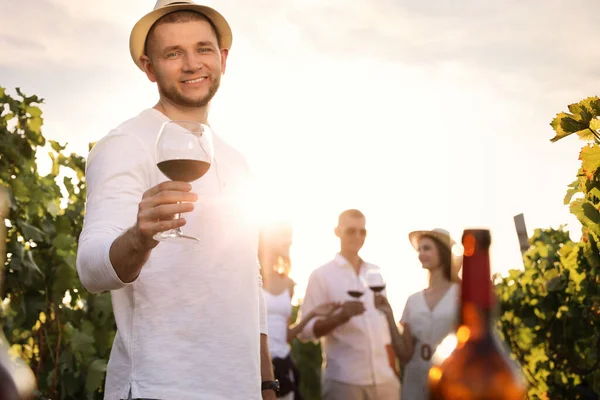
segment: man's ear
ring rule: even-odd
[[[229,50],[225,49],[221,49],[220,51],[221,55],[221,62],[222,74],[224,74],[226,70],[226,63],[228,56]]]
[[[339,238],[340,236],[341,238],[341,234],[339,226],[338,228],[337,226],[334,230],[335,235]]]
[[[139,58],[142,63],[142,67],[148,78],[151,82],[157,82],[156,74],[153,66],[151,61],[147,55],[143,55]]]

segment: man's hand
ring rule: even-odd
[[[353,317],[361,314],[365,312],[365,307],[363,302],[359,301],[347,301],[342,304],[341,309],[339,313],[343,320],[348,321]]]
[[[115,240],[110,249],[110,260],[117,275],[124,283],[133,282],[139,275],[142,268],[150,257],[151,250],[159,244],[152,237],[157,233],[185,225],[185,219],[172,219],[176,213],[188,212],[193,210],[193,204],[187,203],[176,204],[180,202],[189,202],[197,200],[197,194],[190,193],[191,187],[188,183],[167,181],[152,188],[145,192],[139,205],[136,224]]]
[[[337,302],[331,302],[329,303],[325,303],[320,305],[315,308],[312,312],[315,316],[324,317],[331,315],[334,311],[338,310],[341,306],[341,303]]]
[[[353,317],[361,314],[365,312],[365,307],[363,302],[359,301],[347,301],[342,304],[339,312],[322,319],[317,320],[313,328],[314,335],[318,338],[328,334],[333,330],[349,321]]]
[[[186,222],[184,218],[173,219],[177,213],[191,212],[195,206],[189,202],[194,202],[198,198],[196,194],[190,192],[192,188],[190,184],[183,182],[167,181],[153,187],[145,192],[139,205],[136,224],[133,230],[141,249],[150,250],[155,247],[159,243],[152,238],[155,234],[179,227],[183,226]]]

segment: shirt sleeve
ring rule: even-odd
[[[300,312],[300,317],[302,318],[307,315],[318,306],[328,301],[328,297],[326,288],[318,270],[312,273],[309,279]],[[302,331],[299,335],[299,339],[306,341],[317,341],[318,339],[314,333],[314,324],[321,318],[314,318],[308,322]]]
[[[149,188],[150,179],[148,173],[152,165],[146,145],[137,136],[117,131],[114,131],[97,143],[89,154],[86,169],[87,198],[83,228],[78,242],[77,269],[82,284],[89,292],[96,293],[123,288],[128,285],[120,280],[111,263],[109,255],[110,249],[115,239],[135,223],[139,204],[144,192]]]

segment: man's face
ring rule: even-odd
[[[209,103],[219,88],[221,76],[225,72],[227,50],[219,50],[217,37],[212,27],[207,21],[201,20],[161,24],[155,27],[149,39],[148,55],[142,58],[147,75],[150,80],[157,83],[161,96],[173,104],[181,107],[192,108],[204,107]]]
[[[366,229],[366,222],[365,218],[361,217],[343,216],[339,222],[338,226],[335,231],[336,235],[340,238],[341,248],[344,252],[356,253],[357,254],[364,244],[367,232]]]

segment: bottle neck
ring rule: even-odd
[[[493,289],[491,279],[489,249],[478,249],[471,254],[465,254],[463,262],[463,268],[461,292],[460,315],[460,324],[469,330],[471,338],[483,337],[491,334],[492,330],[494,299]]]

